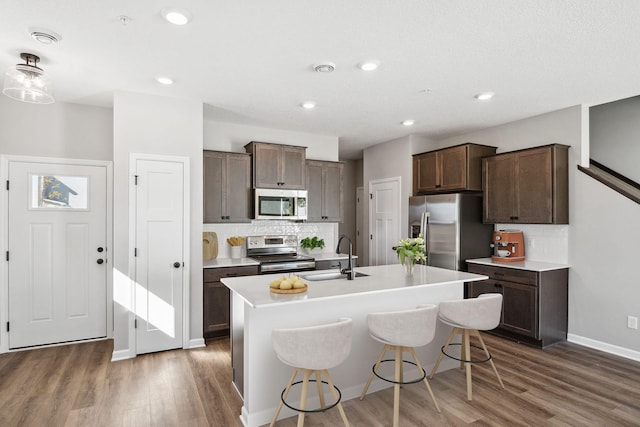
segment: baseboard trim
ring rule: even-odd
[[[608,353],[630,359],[636,361],[640,361],[640,351],[637,351],[614,345],[599,341],[573,334],[567,334],[567,341],[587,347],[599,350]]]
[[[197,348],[201,348],[206,346],[204,338],[198,338],[196,339],[191,339],[189,342],[189,347],[190,349]]]
[[[129,349],[126,349],[122,350],[115,350],[112,352],[112,356],[111,360],[112,362],[124,360],[129,359],[133,357],[135,357],[135,355],[132,356],[129,351]]]

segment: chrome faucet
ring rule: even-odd
[[[347,239],[349,243],[348,256],[348,264],[346,269],[341,269],[341,274],[346,274],[348,280],[353,280],[355,277],[355,271],[353,268],[353,251],[352,242],[348,236],[343,234],[339,238],[336,250],[336,253],[339,254],[340,252],[340,245],[343,239]]]

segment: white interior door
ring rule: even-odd
[[[391,248],[398,243],[400,232],[400,209],[401,205],[400,188],[400,177],[390,178],[390,179],[370,181],[369,186],[370,191],[369,210],[370,243],[369,258],[369,266],[392,264],[398,262],[396,252]]]
[[[136,188],[135,261],[135,283],[136,347],[136,354],[179,348],[183,347],[183,285],[185,194],[184,195],[185,170],[183,162],[135,159]]]
[[[103,337],[107,336],[107,235],[107,168],[103,166],[92,166],[73,164],[53,164],[9,161],[8,230],[9,259],[8,268],[9,310],[9,349]]]

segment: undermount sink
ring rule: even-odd
[[[347,275],[341,273],[337,271],[330,271],[332,272],[317,273],[306,275],[302,277],[303,280],[314,281],[319,281],[341,279],[346,279]],[[362,277],[369,275],[362,273],[356,271],[355,277]]]

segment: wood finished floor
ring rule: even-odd
[[[120,362],[110,362],[112,341],[102,341],[4,354],[0,355],[0,426],[202,426],[231,427],[242,426],[238,417],[242,403],[231,384],[229,340],[210,341],[206,348],[155,353]],[[491,336],[484,335],[507,389],[501,391],[488,365],[474,368],[474,401],[466,401],[464,374],[456,369],[437,374],[431,384],[442,411],[436,412],[422,383],[403,387],[401,394],[400,424],[407,426],[640,426],[640,363],[631,361],[565,342],[543,351]],[[352,400],[343,403],[352,427],[391,426],[393,391],[388,389],[367,396],[364,401]],[[342,425],[337,408],[323,413],[308,416],[305,425],[311,427],[332,427]],[[278,427],[296,426],[294,417],[277,422]]]

